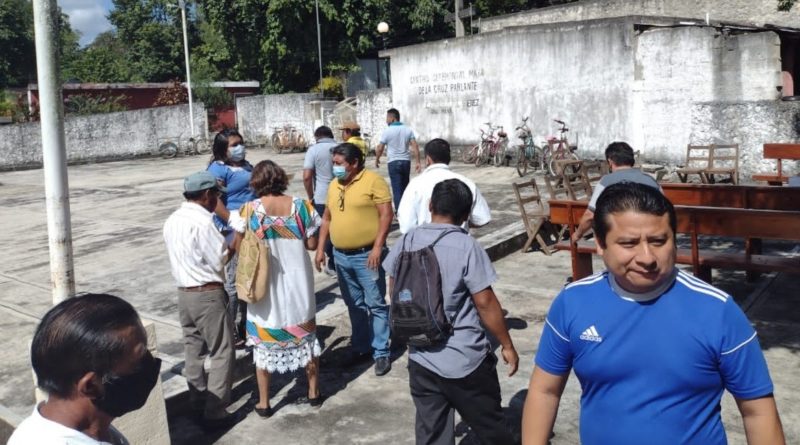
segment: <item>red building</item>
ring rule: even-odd
[[[165,83],[70,83],[62,85],[62,92],[65,103],[73,96],[122,97],[122,103],[130,110],[154,107],[160,92],[173,86],[171,82]],[[238,97],[254,95],[259,93],[259,81],[225,81],[223,82],[212,82],[209,86],[221,88],[230,93],[234,100]],[[207,110],[209,117],[209,130],[216,131],[225,127],[233,127],[237,124],[235,106],[231,106],[223,109]],[[38,107],[39,99],[38,84],[28,84],[28,103],[31,111]]]

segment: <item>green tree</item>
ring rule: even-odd
[[[35,57],[33,35],[33,20],[31,3],[26,0],[1,0],[0,7],[0,87],[23,85],[35,78]]]
[[[777,9],[780,11],[787,11],[791,10],[791,9],[796,1],[797,0],[778,0],[778,5]]]
[[[113,0],[114,7],[108,17],[116,32],[116,39],[126,47],[123,59],[129,78],[119,80],[139,82],[162,82],[183,75],[183,55],[181,21],[176,1],[164,0]]]

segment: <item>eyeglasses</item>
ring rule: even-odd
[[[344,198],[345,190],[346,187],[341,187],[340,192],[338,200],[339,207],[339,211],[343,212],[345,208]]]

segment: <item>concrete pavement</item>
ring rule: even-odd
[[[162,378],[168,397],[184,389],[182,378],[168,371],[182,362],[182,346],[172,281],[161,236],[162,221],[181,203],[182,177],[205,166],[204,158],[190,157],[170,160],[150,159],[69,167],[77,290],[116,293],[131,302],[144,317],[156,321],[160,353],[165,362]],[[305,392],[305,377],[300,373],[275,377],[271,388],[272,404],[278,412],[266,421],[249,412],[253,380],[246,380],[235,388],[236,406],[246,417],[232,429],[215,435],[205,434],[191,418],[178,414],[171,416],[170,425],[173,444],[204,443],[236,444],[257,442],[298,443],[305,441],[334,444],[413,443],[414,408],[409,395],[406,369],[407,355],[397,350],[391,374],[378,379],[368,366],[348,370],[338,365],[349,336],[349,323],[334,280],[317,273],[319,335],[324,339],[322,390],[329,398],[319,410],[293,403]],[[0,239],[5,250],[0,266],[0,321],[3,333],[0,351],[0,372],[5,377],[0,385],[0,416],[21,418],[28,414],[34,402],[27,346],[37,321],[51,305],[42,170],[0,173],[1,220],[6,224]],[[795,309],[800,302],[797,284],[788,276],[766,276],[755,283],[746,283],[743,272],[726,272],[715,275],[715,283],[734,295],[757,326],[776,387],[776,396],[789,443],[800,443],[800,399],[795,372],[800,364],[800,314]],[[514,253],[495,262],[500,278],[496,288],[505,310],[521,360],[520,372],[510,378],[503,377],[504,365],[499,366],[503,399],[512,428],[517,428],[543,319],[551,301],[569,274],[569,256],[562,252],[548,257],[539,252]],[[522,232],[510,182],[519,179],[513,169],[488,167],[477,169],[455,161],[453,168],[475,180],[492,206],[494,222],[474,232],[485,246]],[[577,444],[579,385],[572,377],[563,397],[553,444]],[[303,196],[301,179],[302,154],[275,155],[264,150],[249,152],[251,162],[271,157],[295,176],[288,191]],[[724,397],[723,414],[732,444],[745,443],[740,419],[730,396]],[[463,423],[459,427],[460,444],[474,443]]]

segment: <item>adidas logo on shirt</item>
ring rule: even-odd
[[[599,334],[594,325],[592,325],[581,334],[579,338],[586,341],[598,342],[602,342],[602,338]]]

